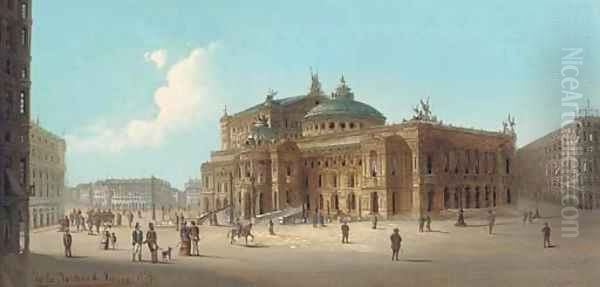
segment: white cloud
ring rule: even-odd
[[[163,67],[166,63],[167,59],[167,51],[164,49],[161,49],[150,52],[148,52],[144,53],[144,57],[147,62],[153,62],[159,69]]]
[[[198,123],[202,116],[216,116],[214,107],[219,105],[218,100],[211,91],[212,82],[209,75],[210,69],[209,64],[210,56],[218,46],[218,44],[211,44],[206,48],[198,48],[191,51],[189,55],[170,67],[166,75],[165,84],[157,89],[153,96],[158,112],[152,119],[131,119],[117,126],[110,126],[102,121],[84,129],[85,136],[75,135],[67,135],[66,139],[70,149],[76,152],[118,152],[131,148],[156,147],[162,144],[168,135],[186,130]]]

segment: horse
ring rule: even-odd
[[[237,237],[237,239],[244,237],[245,239],[245,245],[248,245],[248,237],[252,237],[252,241],[254,241],[254,234],[253,236],[251,232],[252,230],[252,223],[251,223],[247,225],[242,225],[241,228],[236,227],[231,229],[228,233],[226,237],[230,238],[230,244],[233,244],[235,239],[233,238]]]

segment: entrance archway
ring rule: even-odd
[[[378,193],[376,192],[372,192],[371,195],[371,212],[374,213],[378,213],[379,211],[379,202]]]
[[[427,211],[430,212],[432,211],[434,198],[434,193],[433,191],[429,191],[427,197]]]

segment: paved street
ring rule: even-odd
[[[36,254],[34,270],[41,272],[87,273],[98,272],[124,273],[145,271],[152,275],[154,286],[283,286],[364,286],[597,286],[600,275],[595,271],[600,264],[600,251],[594,244],[600,236],[600,213],[587,211],[580,216],[580,236],[575,239],[560,238],[560,209],[544,208],[541,215],[551,218],[537,220],[532,224],[522,224],[519,210],[499,210],[495,235],[488,237],[484,210],[476,214],[468,212],[466,218],[469,227],[462,228],[454,227],[454,219],[434,219],[432,226],[434,232],[418,234],[416,221],[381,221],[377,230],[371,230],[369,222],[350,223],[350,244],[342,245],[338,222],[316,229],[312,225],[276,226],[276,236],[269,236],[266,226],[257,226],[254,233],[257,239],[246,248],[241,243],[230,246],[226,237],[227,227],[201,226],[201,257],[181,257],[174,251],[175,257],[172,263],[154,265],[150,263],[131,263],[130,228],[116,228],[119,241],[117,250],[99,251],[98,237],[80,233],[73,234],[73,259],[63,258],[61,234],[52,230],[32,234],[32,251]],[[403,240],[403,249],[400,262],[391,262],[389,237],[394,227],[399,227]],[[174,229],[159,229],[159,244],[162,248],[171,247],[176,249],[178,234]],[[542,221],[549,221],[554,228],[552,240],[558,247],[549,249],[542,248]],[[150,256],[145,249],[144,258],[148,260]]]

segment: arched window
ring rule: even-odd
[[[369,155],[370,172],[372,177],[376,177],[378,176],[379,166],[378,168],[377,152],[375,151],[371,151]]]
[[[432,157],[433,156],[429,155],[427,157],[427,174],[432,174],[433,168]]]
[[[329,129],[334,129],[335,127],[335,123],[334,122],[330,122],[329,125]]]

